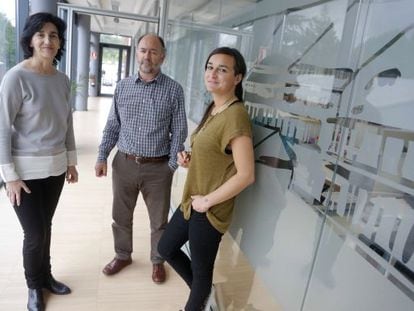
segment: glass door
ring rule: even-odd
[[[101,58],[100,60],[99,83],[99,91],[100,95],[111,96],[114,94],[115,87],[117,82],[122,79],[129,75],[129,67],[130,51],[128,46],[122,46],[107,44],[101,44],[100,51]]]

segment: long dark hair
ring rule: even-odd
[[[46,23],[51,23],[55,25],[58,32],[58,36],[60,40],[60,47],[53,61],[53,64],[56,65],[61,58],[63,54],[65,43],[65,38],[64,34],[66,29],[66,23],[60,18],[50,13],[43,12],[39,12],[28,17],[26,21],[20,40],[20,44],[23,50],[24,54],[24,59],[27,59],[33,56],[33,48],[30,46],[32,38],[36,32],[40,31]]]
[[[246,64],[244,58],[238,50],[234,48],[226,47],[218,47],[211,52],[208,57],[205,63],[205,71],[210,59],[213,55],[220,54],[224,54],[233,57],[234,61],[234,72],[235,76],[241,74],[242,77],[239,82],[236,86],[235,90],[235,94],[239,101],[243,101],[243,90],[242,81],[246,73],[247,69]],[[195,131],[197,133],[202,127],[207,119],[211,109],[214,104],[213,100],[209,105],[205,112],[201,121]]]

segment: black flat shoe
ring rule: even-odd
[[[28,298],[27,309],[30,311],[44,311],[45,307],[43,298],[43,294],[42,289],[29,289],[28,292]]]
[[[58,295],[66,295],[71,293],[71,289],[66,285],[54,279],[53,276],[49,276],[46,281],[43,287],[44,288],[48,290],[52,293]]]

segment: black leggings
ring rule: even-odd
[[[13,206],[24,232],[23,251],[23,262],[26,280],[28,288],[42,288],[46,277],[51,274],[50,255],[50,248],[52,220],[63,186],[65,178],[65,174],[49,177],[44,179],[28,180],[24,181],[30,190],[29,194],[22,189],[21,194],[21,202],[20,206]]]
[[[193,210],[191,216],[188,221],[183,218],[183,212],[178,208],[168,224],[158,245],[158,250],[160,254],[184,280],[190,288],[190,294],[185,307],[185,311],[199,311],[203,309],[211,290],[213,274],[214,264],[222,234],[213,227],[208,220],[205,213],[199,213]],[[189,240],[191,259],[180,249]]]

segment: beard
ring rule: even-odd
[[[140,71],[144,73],[154,73],[159,71],[160,66],[147,61],[144,61],[140,63],[139,66]]]

